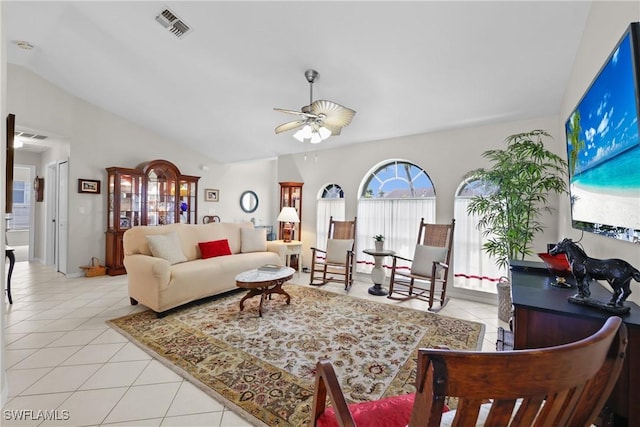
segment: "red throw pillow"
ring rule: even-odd
[[[225,240],[219,240],[206,242],[202,242],[198,243],[203,259],[227,255],[232,255],[229,245],[228,240],[224,239]]]
[[[414,400],[415,394],[406,394],[380,399],[380,400],[364,402],[348,405],[356,425],[371,427],[404,426],[408,425]],[[317,427],[338,427],[339,425],[335,417],[335,413],[333,407],[328,407],[318,420]]]
[[[416,393],[412,393],[385,398],[375,401],[362,402],[349,405],[350,411],[354,419],[356,425],[371,427],[390,427],[395,426],[404,427],[408,425]],[[335,410],[331,407],[327,407],[318,420],[317,427],[340,427],[335,416]],[[445,405],[442,412],[446,412],[450,409]]]

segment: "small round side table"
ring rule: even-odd
[[[382,287],[386,274],[382,264],[384,258],[395,254],[395,251],[389,250],[366,249],[362,252],[374,257],[375,263],[371,273],[371,277],[374,285],[367,290],[370,295],[383,296],[388,294],[388,290]]]

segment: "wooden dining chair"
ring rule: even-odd
[[[329,223],[327,245],[326,250],[319,249],[314,247],[311,248],[312,254],[312,260],[310,281],[310,285],[321,286],[331,281],[343,283],[348,291],[353,283],[354,261],[354,249],[357,217],[352,221],[338,221],[330,217]]]
[[[396,254],[392,256],[392,265],[389,286],[388,298],[397,300],[416,299],[427,301],[429,310],[433,310],[433,306],[436,295],[439,297],[440,309],[446,304],[446,292],[449,274],[449,268],[455,222],[454,218],[449,224],[436,224],[426,223],[422,217],[419,227],[417,242],[414,252],[413,258],[407,258]]]
[[[378,401],[359,403],[349,405],[342,392],[332,364],[326,360],[320,360],[317,364],[315,392],[311,415],[311,425],[320,427],[333,426],[352,427],[358,425],[369,427],[380,426],[388,427],[401,426],[421,427],[450,426],[465,427],[483,425],[487,427],[500,426],[556,426],[577,427],[590,426],[598,417],[615,385],[623,365],[627,343],[627,329],[620,318],[615,316],[607,319],[601,329],[587,338],[571,343],[547,348],[494,352],[459,351],[444,349],[420,349],[417,356],[416,391],[414,395],[396,396]],[[446,413],[445,401],[452,397],[457,398],[457,408]],[[327,395],[332,406],[326,409]]]

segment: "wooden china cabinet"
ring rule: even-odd
[[[303,183],[299,182],[280,182],[280,212],[283,207],[293,207],[296,209],[300,222],[292,224],[293,233],[291,239],[301,241],[302,202],[302,189]],[[284,223],[279,223],[279,238],[283,240]]]
[[[165,160],[153,160],[134,168],[110,167],[106,169],[108,176],[108,205],[105,264],[109,275],[118,275],[127,273],[124,267],[123,236],[125,231],[134,226],[143,225],[153,226],[176,223],[188,223],[195,224],[197,220],[197,190],[199,177],[182,174],[174,164]]]

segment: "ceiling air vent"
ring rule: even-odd
[[[165,9],[157,15],[155,19],[165,28],[167,29],[177,37],[180,38],[186,34],[192,31],[190,27],[181,19],[168,9]]]
[[[15,131],[13,135],[18,136],[24,138],[28,138],[42,140],[47,139],[48,137],[44,135],[35,134],[26,132],[19,131]]]

